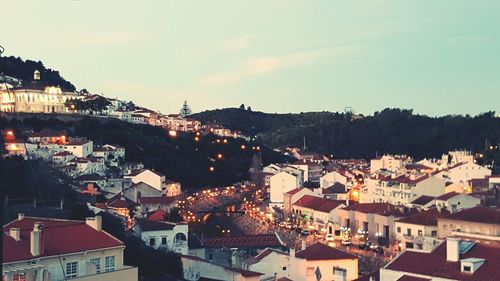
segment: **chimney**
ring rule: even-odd
[[[460,261],[459,260],[459,241],[461,241],[457,238],[452,237],[448,237],[446,241],[447,256],[446,257],[447,261],[454,262]]]
[[[18,213],[18,221],[23,220],[25,216],[24,213]]]
[[[350,202],[350,200],[348,199],[346,199],[346,206],[349,206]]]
[[[289,256],[294,258],[295,256],[295,251],[296,253],[295,247],[291,247],[290,249]]]
[[[33,229],[30,234],[30,251],[33,256],[39,256],[43,254],[44,253],[44,249],[43,228],[43,223],[41,222],[35,222]]]
[[[306,242],[307,241],[303,240],[302,239],[301,250],[305,250],[307,246],[306,247]]]
[[[19,228],[10,228],[10,236],[16,241],[20,241],[20,233],[21,229]]]
[[[98,231],[102,231],[102,217],[100,216],[97,216],[93,217],[87,217],[86,220],[86,224],[90,226],[94,229]]]
[[[278,276],[276,272],[274,274],[274,279],[272,280],[277,281],[278,280]]]

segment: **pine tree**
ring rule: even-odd
[[[192,114],[192,112],[186,100],[185,100],[180,110],[180,113],[179,114],[183,117],[184,117],[188,116]]]

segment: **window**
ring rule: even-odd
[[[166,245],[167,243],[167,237],[162,237],[161,239],[161,243],[162,245]]]
[[[463,266],[463,271],[466,272],[471,272],[471,266]]]
[[[401,233],[401,227],[397,227],[397,233]]]
[[[285,267],[282,267],[283,272],[284,271],[288,270],[287,269],[286,265]]]
[[[314,276],[314,267],[307,267],[306,272],[306,276]]]
[[[149,240],[149,244],[150,246],[154,246],[156,241],[155,237],[150,237]]]
[[[78,262],[69,262],[67,263],[66,264],[66,277],[71,278],[77,277],[78,273],[77,271],[78,267]]]
[[[209,254],[209,260],[213,260],[213,254]]]
[[[437,232],[438,231],[435,230],[431,231],[431,235],[432,237],[436,237],[437,236]]]
[[[407,228],[407,235],[410,236],[412,235],[412,232],[410,228]]]
[[[92,258],[88,261],[90,261],[90,263],[95,265],[96,269],[96,273],[100,273],[100,258]]]
[[[418,230],[418,236],[422,236],[423,234],[422,230]]]
[[[26,281],[26,274],[24,273],[16,273],[13,275],[13,279],[11,280],[16,281]]]
[[[116,270],[115,269],[115,256],[107,256],[109,257],[105,257],[105,271],[107,272]]]

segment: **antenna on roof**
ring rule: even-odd
[[[306,136],[304,136],[303,139],[303,149],[305,152],[306,148]]]

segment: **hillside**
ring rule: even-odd
[[[53,70],[45,67],[41,61],[25,60],[18,57],[11,56],[5,57],[0,56],[0,74],[1,74],[17,78],[23,80],[23,83],[28,83],[32,81],[34,72],[36,70],[40,71],[41,77],[41,82],[45,84],[54,85],[58,85],[62,88],[71,91],[75,91],[76,89],[74,85],[70,82],[64,79],[59,73],[59,71]]]
[[[192,116],[204,122],[219,123],[232,129],[241,130],[244,134],[253,135],[258,135],[263,142],[271,147],[284,146],[293,146],[302,147],[304,138],[308,149],[339,158],[353,157],[372,158],[377,154],[389,153],[408,154],[418,158],[429,157],[440,157],[443,152],[454,149],[469,149],[475,151],[481,150],[487,145],[500,143],[500,118],[495,118],[493,111],[473,117],[468,116],[454,116],[432,117],[413,114],[412,110],[389,109],[355,120],[350,115],[327,112],[314,112],[294,114],[274,114],[255,112],[233,108],[200,112]]]
[[[29,117],[21,119],[14,119],[0,118],[0,129],[11,128],[15,130],[18,136],[25,130],[39,131],[44,128],[49,128],[68,131],[71,135],[80,136],[85,136],[96,144],[104,144],[108,143],[122,145],[126,150],[126,162],[143,162],[146,167],[154,169],[166,175],[167,179],[178,181],[187,189],[215,185],[213,186],[228,185],[248,178],[248,171],[251,165],[254,152],[248,148],[254,145],[243,140],[229,138],[227,143],[216,143],[217,137],[212,135],[202,136],[199,142],[194,140],[194,134],[189,133],[181,134],[174,138],[169,136],[163,128],[146,125],[136,125],[113,119],[103,119],[88,117],[73,116],[69,118],[63,117],[64,121],[53,118],[45,119]],[[263,148],[262,153],[262,160],[263,164],[286,161],[282,155],[271,150]],[[224,154],[223,160],[211,161],[220,153]],[[210,166],[215,167],[215,172],[208,171]],[[246,149],[240,149],[244,143]]]

